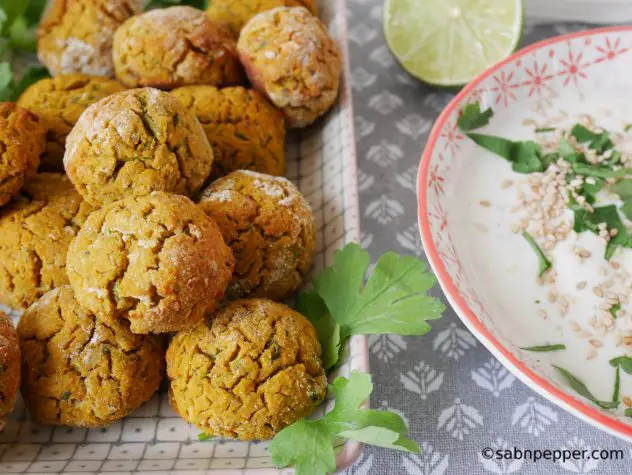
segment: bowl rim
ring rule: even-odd
[[[519,50],[504,60],[494,65],[468,83],[448,104],[434,123],[421,157],[418,171],[417,186],[418,224],[422,243],[427,258],[434,271],[447,299],[461,320],[482,344],[521,381],[542,396],[581,419],[617,437],[632,441],[632,424],[627,424],[613,415],[605,414],[592,405],[568,394],[537,373],[523,362],[497,339],[469,306],[454,283],[440,257],[431,233],[428,212],[427,196],[430,162],[442,129],[455,110],[461,106],[463,99],[486,79],[505,66],[539,49],[578,38],[616,32],[632,32],[632,26],[613,26],[586,30],[553,37],[532,44]]]

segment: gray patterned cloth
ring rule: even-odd
[[[540,475],[563,473],[632,474],[632,446],[577,419],[538,395],[515,378],[466,330],[450,308],[441,320],[433,323],[433,330],[423,338],[384,336],[370,338],[370,361],[375,387],[371,402],[372,408],[387,408],[403,415],[409,423],[411,435],[422,447],[423,454],[413,455],[370,447],[365,448],[361,458],[346,474],[402,474],[419,475],[513,473]],[[359,174],[362,240],[374,259],[389,250],[423,257],[417,224],[416,177],[421,154],[432,124],[454,94],[421,84],[400,68],[387,49],[382,32],[382,0],[349,0],[349,35]],[[621,449],[624,460],[512,461],[485,460],[480,453],[485,447],[529,449]],[[581,25],[557,25],[528,28],[523,43],[528,44],[543,38],[587,28]],[[445,300],[437,286],[433,293]]]

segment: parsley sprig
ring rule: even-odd
[[[369,254],[358,245],[352,243],[335,252],[333,266],[326,268],[313,279],[313,290],[299,294],[296,308],[315,325],[323,353],[323,365],[328,372],[337,366],[345,341],[353,335],[396,333],[404,335],[423,335],[431,329],[427,321],[439,318],[445,307],[440,301],[426,294],[437,282],[425,263],[416,258],[388,252],[379,258],[370,276],[366,277],[370,262]],[[300,419],[282,430],[274,438],[269,447],[274,464],[279,467],[296,466],[297,475],[323,475],[335,471],[335,445],[342,439],[354,440],[371,445],[415,453],[421,451],[416,442],[408,438],[408,430],[403,419],[393,412],[360,408],[373,391],[370,375],[352,371],[350,378],[337,377],[329,388],[335,399],[334,409],[318,420]],[[200,440],[211,438],[206,434],[200,434]]]
[[[334,444],[338,438],[358,441],[376,446],[416,453],[420,452],[418,444],[407,437],[408,430],[404,421],[400,416],[392,412],[359,408],[370,395],[373,388],[370,375],[353,371],[349,379],[342,377],[336,378],[330,388],[335,398],[335,405],[333,410],[318,420],[301,419],[279,432],[272,441],[269,447],[273,462],[279,468],[295,465],[298,475],[334,473],[336,466]]]
[[[427,321],[439,318],[446,307],[439,301],[425,293],[436,284],[436,278],[429,272],[426,264],[418,259],[389,252],[379,258],[372,273],[365,282],[365,278],[370,262],[369,254],[357,244],[349,244],[334,253],[334,265],[325,269],[313,279],[313,290],[301,293],[297,301],[297,310],[306,316],[315,326],[323,351],[323,364],[328,372],[337,365],[345,341],[353,335],[396,333],[404,335],[423,335],[431,329]],[[417,453],[419,449],[417,443],[407,437],[407,427],[400,416],[388,411],[358,409],[369,396],[373,388],[369,375],[354,372],[349,380],[342,377],[336,378],[330,388],[335,398],[335,405],[332,411],[318,420],[301,419],[279,432],[270,445],[273,461],[279,468],[295,464],[298,475],[331,473],[335,470],[334,444],[339,438],[354,440],[377,446]]]

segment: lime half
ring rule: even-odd
[[[384,12],[384,30],[387,43],[395,56],[409,73],[427,83],[440,86],[462,86],[491,66],[514,52],[520,42],[523,30],[523,9],[522,0],[387,0]]]

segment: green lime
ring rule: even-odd
[[[387,0],[384,12],[384,29],[386,40],[393,54],[409,73],[427,83],[440,86],[462,86],[491,66],[514,52],[520,42],[523,30],[523,10],[522,0]]]

